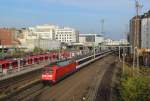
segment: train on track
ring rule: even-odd
[[[50,64],[44,67],[42,71],[41,79],[44,84],[54,84],[56,83],[67,76],[77,71],[83,67],[84,66],[97,60],[103,57],[112,52],[113,51],[108,50],[110,51],[105,51],[97,54],[88,56],[77,60],[72,60],[60,61],[53,64]]]

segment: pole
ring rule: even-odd
[[[137,48],[137,68],[139,68],[139,50]]]
[[[139,52],[138,52],[140,47],[140,43],[139,40],[140,42],[139,37],[139,33],[140,35],[138,28],[139,30],[139,24],[140,20],[139,22],[140,18],[138,18],[139,16],[140,10],[142,7],[142,5],[138,2],[140,1],[136,0],[136,20],[138,20],[138,24],[135,25],[137,25],[136,32],[137,37],[136,35],[137,43],[136,48],[136,52],[137,56],[136,54],[137,58],[136,56],[137,60],[137,65],[136,65],[139,70]],[[136,21],[136,23],[137,23],[137,22]]]
[[[95,41],[93,46],[94,48],[93,47],[94,50],[94,60],[95,58]]]
[[[60,58],[61,54],[60,53],[61,47],[60,45],[58,52],[59,50],[58,54],[58,58],[60,62]]]
[[[4,58],[4,49],[5,51],[4,42],[3,44],[4,40],[2,40],[2,58]]]
[[[120,50],[120,45],[119,48],[119,61],[121,62]]]
[[[18,71],[20,71],[21,61],[20,57],[18,60]]]
[[[136,40],[137,38],[136,42],[137,40],[137,44],[136,47],[137,45],[136,52],[137,64],[136,65],[138,69],[139,67],[139,56],[138,52],[139,48],[139,33],[138,28],[139,30],[139,24],[136,24],[137,28],[135,29],[137,30],[136,33],[137,37]],[[135,23],[139,23],[138,19],[139,21],[138,17],[138,15],[136,19],[138,22]]]
[[[126,47],[123,47],[123,73],[124,75],[124,71],[125,59],[125,49],[124,48]]]
[[[135,63],[135,47],[133,47],[133,52],[134,50],[133,55],[133,66],[132,71],[134,77],[134,73]]]
[[[3,43],[4,41],[2,39],[1,43],[2,47],[2,53],[4,53],[4,44]]]

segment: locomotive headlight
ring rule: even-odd
[[[47,75],[42,75],[43,78],[47,77],[45,76]]]
[[[53,76],[51,75],[42,75],[43,78],[51,78]]]
[[[52,77],[52,75],[47,75],[47,77]]]

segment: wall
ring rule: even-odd
[[[61,43],[57,41],[53,40],[44,39],[40,39],[38,40],[34,40],[34,43],[35,47],[38,47],[44,50],[48,50],[46,49],[50,50],[57,49],[59,48]]]
[[[141,30],[141,34],[142,32],[141,37],[141,48],[149,48],[150,50],[150,16],[149,17],[145,17],[142,19]]]
[[[15,30],[3,28],[0,28],[0,45],[8,46],[16,44],[15,41],[15,39],[14,39],[16,35],[15,34]]]
[[[132,48],[136,47],[140,48],[141,46],[141,16],[137,16],[133,17],[130,21],[130,30],[129,35],[130,33],[129,37],[130,41],[129,40],[130,44],[134,47]],[[133,48],[132,51],[133,53]]]

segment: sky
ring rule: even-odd
[[[127,27],[129,24],[129,20],[136,14],[135,11],[135,0],[0,0],[0,27],[14,27],[19,28],[45,24],[52,24],[60,26],[65,26],[72,27],[80,31],[80,33],[84,34],[85,33],[96,33],[100,34],[101,30],[101,20],[104,19],[104,35],[105,37],[109,37],[115,39],[120,39],[123,37],[123,33],[128,29]],[[141,12],[141,14],[148,11],[150,8],[150,0],[140,0],[143,6]]]

